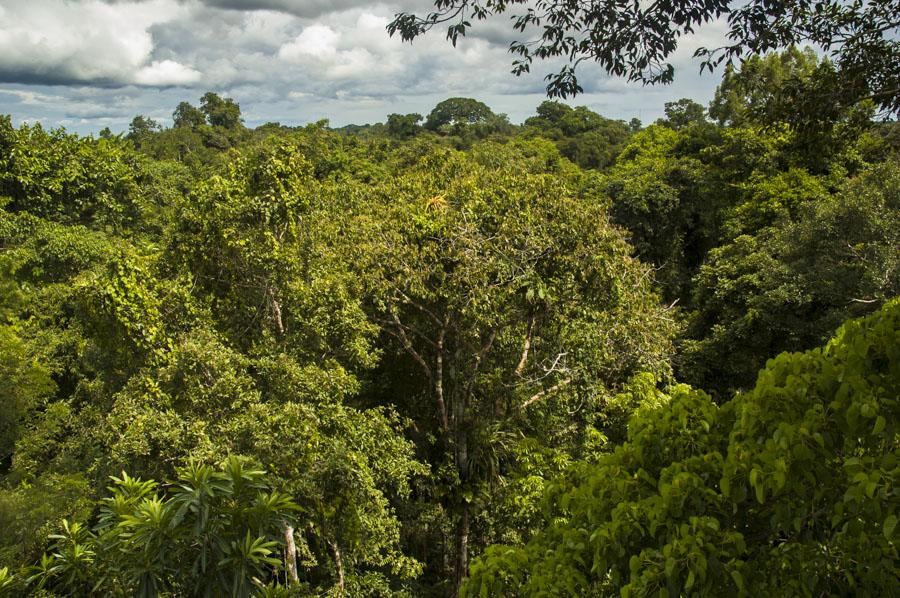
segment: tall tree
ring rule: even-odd
[[[191,128],[206,124],[206,116],[202,111],[186,101],[182,101],[177,106],[173,114],[173,121],[176,128],[184,127]]]
[[[681,129],[695,123],[702,123],[706,122],[705,110],[702,105],[688,98],[683,98],[674,102],[666,102],[664,108],[665,118],[661,120],[661,123],[677,130]]]
[[[407,363],[398,362],[389,396],[410,395],[401,410],[417,422],[423,450],[432,455],[445,507],[454,521],[455,588],[466,577],[469,551],[481,547],[470,543],[471,525],[490,504],[490,483],[504,459],[504,437],[523,433],[576,450],[583,446],[609,393],[639,369],[664,373],[672,323],[650,291],[645,269],[628,257],[629,249],[618,230],[609,225],[600,200],[575,180],[543,171],[547,161],[537,157],[527,162],[516,152],[493,144],[479,148],[475,160],[454,152],[434,151],[370,195],[369,214],[358,221],[358,236],[352,239],[362,278],[369,281],[370,313]]]
[[[494,114],[486,104],[471,98],[461,98],[457,97],[444,100],[435,106],[426,119],[424,127],[431,130],[436,130],[445,125],[462,125],[482,123],[488,121]]]
[[[201,97],[200,110],[205,116],[207,121],[211,126],[229,129],[234,129],[240,127],[242,123],[240,108],[238,104],[231,98],[223,98],[213,92],[207,92]]]
[[[418,123],[424,119],[420,114],[414,113],[404,115],[396,114],[389,115],[385,126],[389,135],[402,139],[413,137],[422,130]]]
[[[836,194],[827,193],[820,182],[796,170],[760,183],[755,197],[734,211],[742,217],[764,225],[752,234],[742,234],[711,251],[693,283],[694,309],[684,343],[680,372],[689,382],[727,397],[732,390],[751,387],[759,370],[770,356],[784,350],[804,350],[822,342],[844,319],[871,312],[900,291],[900,168],[891,160],[845,182]]]
[[[132,140],[139,149],[144,140],[152,134],[161,131],[161,126],[153,119],[140,115],[134,117],[129,126],[129,130],[127,138]]]

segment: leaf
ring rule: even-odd
[[[740,572],[736,570],[732,570],[730,573],[732,579],[740,592],[744,592],[744,581],[742,576]]]
[[[688,590],[694,585],[695,581],[695,575],[693,570],[691,570],[688,574],[685,584],[685,589]]]
[[[894,515],[890,515],[884,520],[883,527],[883,533],[885,537],[890,541],[896,528],[898,522],[898,518]]]
[[[666,559],[665,567],[665,571],[666,577],[671,579],[673,576],[676,564],[676,560],[671,557]]]

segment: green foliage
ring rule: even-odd
[[[207,92],[201,97],[200,104],[200,110],[204,115],[209,125],[215,127],[220,127],[228,129],[232,129],[240,127],[242,123],[240,109],[239,105],[230,98],[222,98],[217,94],[213,92]]]
[[[683,98],[675,102],[666,102],[664,110],[666,116],[660,123],[677,130],[681,129],[695,123],[702,123],[706,121],[705,112],[704,108],[699,104],[688,98]]]
[[[109,595],[156,596],[170,593],[195,596],[250,596],[257,587],[278,576],[282,563],[278,555],[282,525],[295,517],[300,508],[287,496],[272,490],[262,470],[253,469],[253,465],[232,456],[216,468],[193,462],[179,469],[177,477],[165,492],[158,490],[156,482],[133,478],[124,473],[112,479],[111,496],[102,500],[97,525],[92,529],[63,520],[61,533],[50,536],[54,541],[51,552],[43,557],[29,581],[38,587],[55,589],[70,594],[98,592]]]
[[[743,63],[737,72],[732,65],[726,67],[722,80],[709,107],[710,116],[718,121],[720,125],[742,126],[763,121],[765,109],[772,105],[776,96],[781,93],[788,80],[793,79],[809,79],[818,64],[818,58],[814,51],[808,48],[802,51],[795,48],[791,48],[783,53],[752,57]]]
[[[630,135],[630,129],[621,121],[606,119],[584,107],[572,108],[560,102],[546,101],[537,107],[537,115],[526,120],[524,124],[542,136],[554,141],[562,154],[583,168],[594,168],[601,169],[611,165]]]
[[[691,137],[693,130],[679,131],[659,125],[651,125],[633,136],[620,155],[616,164],[604,179],[605,189],[612,201],[611,213],[616,222],[630,230],[630,241],[639,259],[657,266],[656,278],[670,302],[683,296],[693,273],[716,240],[718,224],[717,206],[705,200],[707,167],[695,152],[686,152],[682,148]]]
[[[421,565],[403,553],[395,506],[409,499],[411,478],[426,473],[399,432],[405,424],[388,407],[361,411],[345,404],[361,387],[352,370],[369,367],[377,355],[369,344],[374,329],[357,303],[352,277],[326,243],[336,211],[320,197],[315,175],[328,176],[336,168],[326,147],[307,146],[315,163],[305,160],[296,144],[275,143],[234,162],[228,175],[210,181],[188,200],[173,189],[159,192],[166,209],[179,214],[182,222],[151,242],[126,240],[78,225],[52,222],[26,212],[3,212],[0,222],[4,296],[3,359],[10,369],[2,375],[25,385],[4,398],[4,448],[17,447],[0,495],[0,519],[10,523],[0,546],[0,557],[14,565],[29,561],[54,520],[66,515],[83,528],[89,522],[84,503],[99,493],[107,476],[123,469],[158,479],[172,476],[175,464],[191,457],[208,461],[239,453],[265,461],[272,473],[271,483],[300,503],[308,516],[297,540],[312,587],[326,591],[337,583],[338,566],[344,581],[390,587],[421,572]],[[239,311],[254,304],[259,293],[282,306],[283,334],[273,311],[259,313],[257,327],[248,329]]]
[[[173,113],[173,121],[174,127],[179,128],[185,127],[192,128],[202,125],[206,123],[206,115],[199,109],[193,106],[189,102],[181,101],[178,105]]]
[[[161,130],[161,126],[155,121],[142,115],[137,115],[132,121],[129,126],[129,130],[127,138],[132,140],[139,149],[147,138],[153,133]]]
[[[896,444],[900,383],[900,303],[897,299],[869,318],[847,322],[824,349],[778,356],[760,374],[755,389],[717,408],[703,392],[683,387],[673,388],[669,403],[636,412],[629,424],[628,441],[594,465],[580,465],[553,485],[545,498],[544,528],[523,547],[493,546],[474,565],[464,595],[575,595],[620,593],[625,596],[687,593],[705,595],[891,595],[900,590],[896,536],[900,458]]]
[[[420,114],[414,113],[404,115],[396,114],[389,114],[386,125],[388,135],[402,139],[406,139],[415,136],[420,130],[419,122],[424,118]]]
[[[83,521],[89,517],[94,507],[90,485],[83,474],[49,474],[31,481],[23,481],[13,486],[9,477],[0,492],[0,526],[4,531],[0,548],[0,563],[16,571],[23,565],[37,562],[46,546],[48,536],[56,532],[61,517],[74,521]]]
[[[327,364],[332,359],[346,366],[368,366],[372,361],[370,338],[373,331],[356,302],[354,283],[341,263],[342,257],[331,252],[325,242],[335,225],[335,206],[326,202],[326,194],[315,179],[315,166],[306,159],[295,144],[278,143],[251,157],[233,161],[224,177],[217,176],[199,186],[179,212],[179,224],[171,251],[175,259],[183,261],[195,278],[196,284],[211,300],[211,308],[222,315],[221,321],[233,342],[247,348],[265,338],[278,338],[298,357],[316,357]]]
[[[609,224],[593,178],[564,170],[549,173],[545,145],[525,146],[536,157],[522,161],[522,148],[487,144],[474,149],[472,156],[448,150],[428,151],[404,171],[375,189],[364,204],[352,207],[360,213],[344,255],[353,255],[364,283],[370,318],[381,326],[386,365],[402,375],[383,370],[384,394],[418,425],[421,448],[440,468],[435,475],[439,500],[454,521],[456,542],[467,542],[470,513],[476,526],[496,526],[479,518],[492,518],[493,490],[509,470],[520,434],[578,453],[588,438],[603,399],[639,370],[667,373],[667,346],[674,327],[651,292],[646,271],[631,258],[619,230]]]
[[[6,211],[27,211],[34,215],[58,219],[66,223],[97,224],[118,230],[134,225],[146,208],[138,191],[143,180],[142,162],[139,156],[129,149],[129,143],[114,139],[79,138],[60,130],[47,133],[38,125],[24,125],[17,130],[10,127],[8,117],[1,117],[0,127],[0,197],[7,197]]]
[[[3,325],[0,329],[0,403],[3,407],[0,417],[0,462],[4,468],[11,459],[15,442],[21,434],[20,427],[30,412],[38,407],[41,401],[51,394],[55,386],[46,367],[29,354],[29,348],[19,337],[15,326]]]
[[[826,194],[815,180],[799,183],[807,175],[787,173],[788,185],[777,178],[760,183],[760,196],[748,206],[740,206],[736,212],[742,220],[754,212],[776,222],[753,235],[744,235],[710,252],[709,261],[701,269],[695,282],[693,303],[696,307],[686,337],[680,374],[691,383],[724,394],[750,385],[768,357],[781,351],[805,349],[820,343],[845,319],[870,312],[891,297],[900,294],[898,259],[900,244],[900,168],[890,161],[844,183],[836,194]]]
[[[812,49],[801,51],[792,47],[783,52],[753,57],[742,63],[739,72],[728,66],[710,107],[710,115],[723,125],[772,127],[787,123],[795,133],[790,140],[792,153],[809,167],[819,170],[826,169],[829,160],[845,151],[868,126],[874,107],[870,99],[862,99],[852,94],[848,97],[843,81],[830,61],[820,60]]]
[[[449,98],[436,105],[425,120],[424,128],[431,130],[437,130],[444,126],[465,125],[472,125],[487,122],[494,114],[488,106],[477,100],[470,98]]]
[[[889,594],[896,591],[894,389],[896,303],[864,323],[848,324],[826,351],[777,359],[758,377],[769,356],[819,345],[845,319],[872,313],[898,292],[900,188],[895,125],[870,123],[871,105],[842,103],[813,129],[794,117],[816,115],[809,98],[833,89],[840,77],[832,65],[792,50],[730,70],[711,111],[730,115],[722,125],[706,121],[701,106],[686,99],[666,105],[666,119],[645,128],[548,101],[520,129],[476,100],[451,98],[432,111],[430,132],[417,114],[391,114],[386,125],[244,127],[234,100],[206,93],[199,108],[179,103],[171,129],[137,116],[127,137],[103,131],[99,140],[0,121],[0,595],[450,596],[464,584],[470,557],[480,557],[468,591],[509,595],[709,594]],[[285,569],[286,539],[293,539],[299,583]],[[716,406],[757,379],[757,389]]]

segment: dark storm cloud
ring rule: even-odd
[[[360,0],[203,0],[204,4],[213,7],[240,11],[259,10],[273,10],[287,13],[304,18],[317,18],[331,13],[344,11],[355,8],[363,8],[373,3]]]
[[[421,10],[427,10],[434,5],[420,0],[401,0],[390,2],[373,2],[365,0],[177,0],[186,4],[197,2],[209,7],[240,12],[257,11],[263,10],[287,13],[301,18],[314,19],[333,13],[356,9],[363,9],[375,6],[390,6],[395,12]],[[127,4],[149,0],[101,0],[108,4]]]

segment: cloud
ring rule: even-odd
[[[278,57],[290,61],[298,61],[307,57],[314,57],[323,59],[337,55],[337,44],[340,40],[340,36],[328,25],[317,25],[308,26],[294,39],[284,44],[278,51]]]
[[[372,2],[368,0],[178,0],[183,3],[190,4],[201,4],[210,8],[242,12],[266,11],[283,13],[306,19],[315,19],[338,12],[343,12],[356,9],[370,9],[374,7],[389,7],[395,12],[406,11],[427,10],[431,5],[420,0],[382,0],[378,2]],[[116,5],[128,3],[150,1],[148,0],[101,0],[108,4]]]
[[[39,106],[64,100],[64,96],[45,94],[30,90],[10,89],[6,89],[0,88],[0,95],[5,95],[15,97],[22,105],[32,105]],[[2,16],[2,7],[0,7],[0,16]]]
[[[172,60],[163,60],[159,61],[153,61],[150,65],[143,67],[134,74],[134,82],[142,85],[153,86],[186,85],[199,82],[202,76],[200,72]]]
[[[304,18],[316,18],[336,12],[344,11],[356,8],[363,8],[373,3],[362,0],[204,0],[205,4],[211,7],[230,9],[239,11],[262,10],[280,11]]]
[[[238,100],[249,125],[275,120],[296,125],[328,117],[335,124],[383,121],[389,112],[428,112],[437,102],[451,96],[476,97],[518,122],[529,116],[545,94],[544,74],[558,70],[562,63],[534,63],[533,73],[520,77],[511,76],[508,44],[516,35],[506,17],[475,23],[470,35],[453,48],[438,29],[408,44],[386,34],[386,26],[398,11],[429,9],[430,0],[398,0],[374,3],[361,0],[0,0],[0,111],[17,117],[69,124],[82,131],[122,122],[122,129],[138,113],[168,124],[172,110],[182,100],[195,102],[208,89]],[[715,77],[700,80],[689,55],[695,45],[717,34],[714,27],[701,29],[696,40],[682,43],[676,56],[677,82],[673,88],[646,88],[610,78],[593,64],[582,64],[579,78],[587,93],[574,100],[612,116],[625,118],[662,109],[663,102],[689,95],[703,101],[710,95]]]
[[[89,83],[104,86],[112,86],[151,80],[153,85],[179,85],[185,78],[185,70],[174,69],[165,64],[154,65],[151,61],[154,44],[148,29],[155,24],[172,20],[184,15],[185,7],[174,0],[157,0],[112,5],[95,0],[75,4],[61,0],[8,0],[4,8],[3,23],[0,27],[0,81],[9,82],[60,84]],[[171,80],[162,76],[166,71],[173,76]]]

